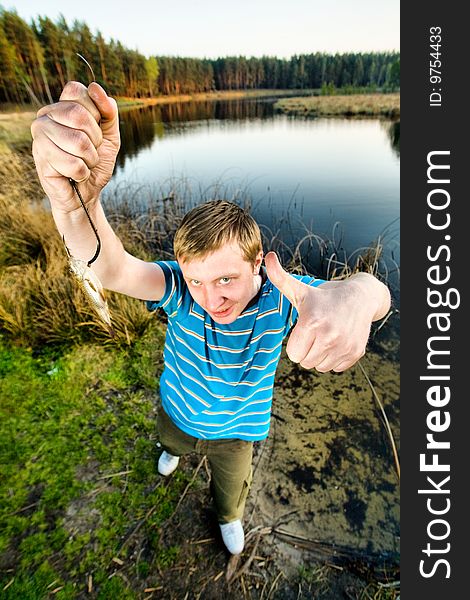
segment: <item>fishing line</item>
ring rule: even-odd
[[[101,249],[101,242],[96,228],[89,214],[80,192],[77,184],[74,180],[70,178],[69,181],[73,189],[77,195],[84,210],[91,227],[95,235],[97,242],[97,248],[94,255],[87,263],[88,268],[98,257]]]
[[[84,210],[88,220],[97,240],[97,248],[94,255],[87,263],[88,267],[97,259],[100,253],[101,247],[101,242],[96,228],[89,214],[80,192],[78,186],[77,182],[71,178],[68,178],[72,188],[77,195]],[[87,60],[81,54],[77,53],[75,54],[82,60],[83,60],[90,70],[92,77],[94,83],[96,80],[93,69]]]
[[[76,53],[77,56],[82,60],[83,60],[88,67],[92,75],[93,81],[93,82],[97,82],[96,81],[95,75],[93,69],[90,64],[86,59],[85,57],[78,53]]]

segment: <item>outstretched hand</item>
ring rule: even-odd
[[[268,278],[298,311],[298,321],[291,333],[287,345],[287,353],[290,359],[307,369],[315,369],[321,372],[333,371],[340,372],[346,370],[354,364],[364,355],[372,321],[383,317],[389,308],[390,300],[387,288],[371,275],[361,274],[342,281],[324,283],[317,287],[312,287],[300,281],[289,274],[283,269],[275,252],[269,252],[265,258]]]
[[[68,82],[65,86],[58,102],[44,107],[39,110],[31,128],[33,140],[33,154],[41,184],[54,209],[70,213],[77,208],[77,201],[68,179],[72,179],[80,183],[82,194],[87,202],[96,201],[102,189],[111,178],[120,144],[118,113],[116,102],[106,94],[103,88],[96,83],[92,83],[87,87],[77,82]]]

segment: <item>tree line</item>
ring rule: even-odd
[[[88,82],[92,79],[89,69],[76,53],[82,54],[92,66],[96,80],[113,96],[148,97],[157,95],[188,94],[220,90],[269,89],[307,89],[322,88],[328,92],[346,87],[378,89],[391,91],[399,88],[400,56],[396,52],[331,54],[320,53],[292,56],[289,60],[274,57],[248,58],[242,56],[206,59],[160,56],[146,57],[135,50],[130,50],[114,39],[105,42],[101,32],[93,33],[85,22],[75,20],[70,27],[62,15],[55,23],[50,18],[39,16],[28,24],[14,10],[8,11],[0,8],[0,102],[34,102],[41,104],[57,100],[65,83],[70,80]]]

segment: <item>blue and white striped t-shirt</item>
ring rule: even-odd
[[[147,301],[148,310],[163,309],[169,315],[164,352],[164,369],[160,382],[160,392],[164,410],[181,430],[194,437],[206,439],[237,438],[251,441],[264,439],[268,435],[275,373],[280,357],[283,340],[297,319],[297,311],[270,281],[266,278],[254,303],[249,304],[235,322],[226,325],[216,323],[192,298],[177,262],[157,262],[164,272],[166,284],[165,294],[159,302]],[[311,276],[294,276],[313,287],[324,282]]]

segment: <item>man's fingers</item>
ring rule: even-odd
[[[93,101],[100,113],[102,118],[109,121],[116,117],[117,109],[115,100],[107,95],[106,91],[96,82],[93,82],[88,86],[87,91],[89,96]]]
[[[326,373],[332,371],[337,371],[336,367],[345,363],[346,362],[350,367],[354,362],[345,361],[334,356],[327,355],[325,359],[319,362],[313,367],[304,367],[307,368],[315,368],[318,372],[322,373]]]
[[[48,145],[43,152],[48,152],[47,158],[53,165],[56,160],[60,160],[63,153],[79,158],[84,161],[89,168],[93,168],[98,163],[99,159],[97,151],[94,145],[86,133],[78,129],[69,128],[57,123],[46,115],[35,121],[31,127],[33,139],[44,142],[46,138],[52,142],[53,146]]]
[[[332,369],[333,371],[338,373],[343,372],[348,369],[352,366],[358,361],[356,360],[346,360],[348,361],[343,361],[341,362]]]
[[[98,148],[101,144],[103,140],[102,131],[98,125],[84,108],[77,104],[62,103],[67,105],[53,111],[46,111],[32,123],[31,132],[33,136],[39,127],[49,131],[54,130],[49,124],[53,123],[68,129],[69,131],[61,130],[67,135],[81,137],[81,133],[93,144],[94,148]],[[82,114],[78,117],[80,110],[87,114]],[[57,133],[58,129],[54,129]]]
[[[101,119],[101,114],[99,109],[89,95],[87,87],[79,82],[74,81],[70,81],[65,84],[59,99],[59,102],[75,102],[82,105],[85,109],[89,111],[97,123],[99,123]]]
[[[361,352],[353,350],[346,352],[339,346],[334,346],[328,350],[315,348],[315,344],[312,349],[301,362],[301,366],[307,369],[311,369],[315,368],[319,373],[325,373],[330,371],[339,372],[345,371],[355,364],[365,353],[365,349]]]
[[[288,357],[294,362],[299,363],[304,369],[315,369],[322,373],[330,371],[341,372],[355,364],[365,353],[365,344],[356,339],[353,343],[347,343],[343,335],[339,335],[335,330],[325,330],[321,323],[314,324],[301,317],[289,336],[286,350]]]
[[[302,326],[298,323],[291,332],[287,343],[286,350],[287,354],[291,361],[298,363],[302,363],[310,352],[315,342],[312,332],[309,332],[309,335],[305,335]]]
[[[36,138],[33,142],[33,155],[40,172],[47,178],[60,176],[73,179],[78,182],[87,179],[90,175],[90,170],[84,160],[67,152],[59,151],[56,145],[45,134]],[[67,180],[64,185],[68,190],[70,186]],[[40,142],[40,152],[37,151],[37,147]]]
[[[294,362],[300,363],[301,366],[306,369],[316,369],[321,372],[325,372],[330,370],[345,358],[343,353],[338,358],[338,348],[331,342],[326,340],[325,336],[320,334],[314,337],[315,333],[311,329],[307,331],[301,320],[299,321],[292,331],[287,344],[286,351],[289,358]]]
[[[31,131],[34,137],[36,129],[41,129],[59,134],[59,132],[64,136],[76,137],[79,141],[80,147],[85,142],[85,138],[80,142],[81,137],[86,135],[96,149],[101,145],[103,138],[101,129],[92,116],[84,107],[77,103],[64,102],[60,102],[38,112],[38,118],[33,122]],[[58,129],[61,125],[66,129]]]
[[[93,82],[87,87],[80,83],[71,81],[66,84],[60,97],[60,101],[67,102],[65,101],[75,102],[81,105],[90,112],[96,122],[99,123],[104,137],[111,140],[114,146],[118,148],[120,143],[118,113],[117,105],[114,99],[108,96],[105,90],[97,83]]]
[[[298,310],[305,297],[308,286],[293,277],[283,269],[275,252],[270,252],[265,256],[265,261],[268,278],[276,287],[291,303]]]

